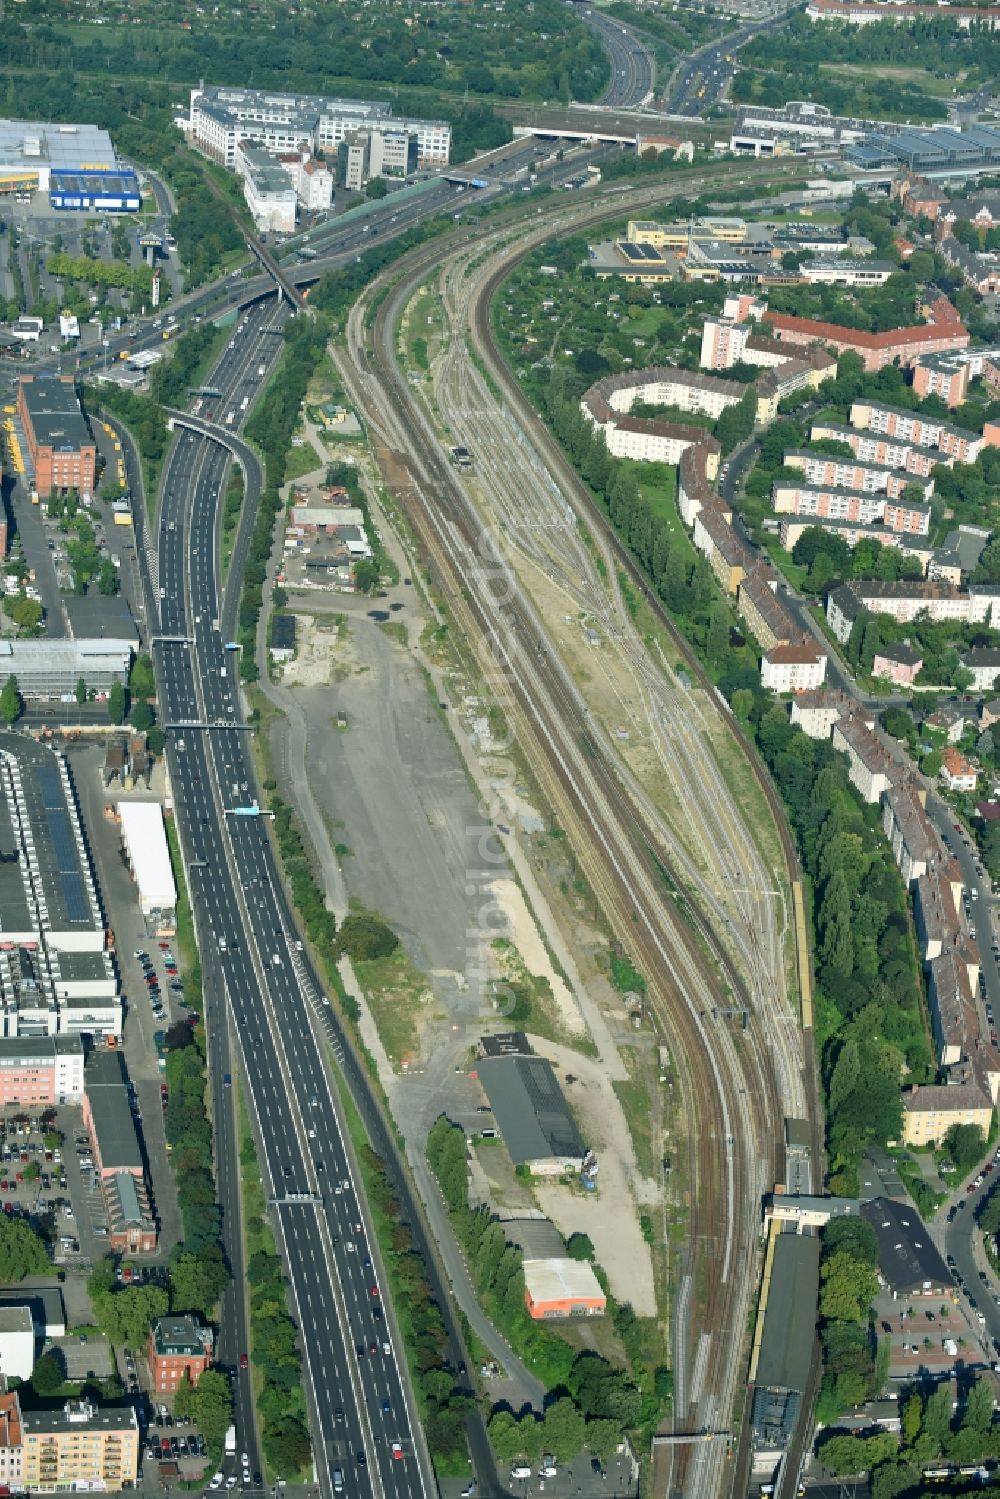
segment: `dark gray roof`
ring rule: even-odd
[[[862,1214],[874,1230],[878,1241],[880,1271],[890,1290],[903,1295],[913,1294],[925,1287],[951,1286],[950,1275],[915,1207],[886,1197],[876,1197],[862,1205]]]
[[[1000,650],[994,648],[976,647],[964,653],[960,658],[963,665],[970,669],[978,667],[1000,667]]]
[[[75,1429],[92,1430],[138,1430],[137,1416],[131,1406],[123,1405],[98,1407],[86,1401],[68,1401],[61,1410],[38,1410],[22,1409],[22,1423],[26,1432],[67,1432]]]
[[[97,1138],[102,1166],[107,1170],[141,1170],[143,1162],[127,1089],[124,1059],[118,1050],[96,1049],[90,1057],[85,1070],[85,1088]]]
[[[277,614],[272,617],[271,628],[271,642],[273,647],[278,649],[293,648],[296,641],[296,631],[297,621],[295,615],[283,614]]]
[[[882,646],[875,652],[876,656],[901,663],[908,666],[915,666],[923,659],[922,654],[905,643],[889,643]]]
[[[584,1158],[585,1146],[550,1063],[538,1056],[504,1056],[483,1059],[479,1064],[479,1074],[504,1141],[515,1164],[554,1157]]]
[[[139,642],[139,633],[126,599],[122,596],[105,596],[95,592],[80,596],[68,596],[63,600],[69,626],[69,633],[76,639],[98,639],[127,640],[136,648]]]
[[[847,584],[841,584],[830,593],[829,599],[846,619],[856,619],[862,611],[862,606],[855,592]]]
[[[532,1055],[533,1050],[525,1034],[519,1031],[499,1033],[481,1038],[481,1046],[485,1056]]]
[[[38,376],[22,384],[26,406],[38,445],[61,451],[75,451],[94,444],[77,396],[74,383],[49,376]]]
[[[809,1376],[818,1295],[820,1242],[818,1238],[792,1233],[783,1233],[776,1238],[759,1356],[755,1379],[756,1386],[804,1392]]]

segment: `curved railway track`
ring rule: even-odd
[[[745,1041],[706,1022],[723,989],[715,964],[738,995],[747,992],[727,950],[705,922],[691,926],[669,890],[676,882],[661,848],[655,847],[616,768],[599,752],[562,665],[548,651],[545,634],[530,603],[510,583],[507,567],[456,479],[395,361],[395,324],[415,288],[458,247],[464,255],[507,231],[495,224],[456,247],[453,237],[413,252],[373,283],[351,317],[356,395],[385,455],[402,478],[395,486],[436,579],[467,638],[491,643],[486,669],[546,794],[559,811],[591,886],[636,963],[649,975],[658,1019],[684,1060],[683,1086],[691,1129],[687,1140],[691,1189],[690,1268],[702,1333],[694,1375],[711,1394],[698,1404],[717,1426],[727,1424],[745,1328],[746,1291],[755,1252],[757,1199],[762,1178],[775,1180],[781,1160],[781,1107],[765,1038],[751,1019]],[[536,244],[560,231],[560,214],[552,210],[518,242],[475,304],[475,331],[495,379],[529,431],[537,421],[503,363],[489,324],[489,300],[515,264]],[[656,613],[700,684],[710,693],[712,685],[601,514],[590,517]],[[702,1456],[693,1463],[678,1462],[671,1476],[674,1493],[690,1478],[697,1495],[726,1491],[725,1459]],[[659,186],[605,198],[566,223],[575,230],[663,197]],[[779,827],[790,880],[798,876],[797,859],[775,794],[753,751],[730,721],[751,760]],[[563,459],[555,462],[544,430],[546,457],[561,484],[577,495],[580,483]],[[698,185],[727,181],[735,170],[721,168]],[[370,343],[364,332],[364,313],[374,306]],[[491,580],[505,580],[502,603],[493,592]]]

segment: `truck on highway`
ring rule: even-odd
[[[224,1444],[225,1453],[231,1455],[236,1453],[236,1429],[235,1425],[230,1425],[227,1430],[225,1435]]]

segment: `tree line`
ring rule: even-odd
[[[857,1196],[859,1161],[864,1148],[898,1139],[902,1119],[900,1078],[905,1073],[912,1084],[934,1080],[934,1071],[922,1009],[922,983],[911,937],[907,893],[880,825],[878,809],[863,803],[848,779],[848,760],[827,741],[812,740],[788,720],[787,709],[762,692],[756,674],[733,671],[720,683],[736,714],[752,734],[784,802],[808,880],[816,966],[815,1004],[823,1018],[820,1063],[825,1093],[830,1190],[837,1195]]]
[[[241,646],[240,671],[244,681],[255,681],[260,674],[256,656],[257,623],[263,603],[263,587],[272,546],[275,521],[283,508],[280,495],[291,440],[310,378],[323,356],[330,325],[324,317],[298,317],[285,324],[282,360],[246,427],[247,438],[259,446],[264,454],[265,481],[250,541],[239,608],[238,639]]]

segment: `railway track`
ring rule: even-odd
[[[688,1162],[692,1186],[689,1271],[701,1333],[691,1373],[696,1419],[709,1426],[728,1421],[745,1327],[746,1291],[755,1258],[756,1208],[762,1181],[775,1178],[780,1162],[782,1109],[765,1038],[752,1023],[744,1040],[708,1020],[723,990],[715,962],[738,993],[743,979],[710,928],[690,925],[669,887],[679,885],[649,836],[619,775],[594,742],[572,684],[548,648],[544,631],[463,491],[396,364],[393,339],[394,324],[414,289],[456,246],[445,242],[415,251],[371,287],[352,315],[346,373],[384,456],[400,478],[394,486],[460,628],[474,641],[491,642],[485,670],[546,795],[558,811],[596,896],[639,967],[648,974],[658,1020],[687,1065],[682,1080],[689,1121]],[[514,245],[476,306],[475,327],[513,406],[524,404],[500,360],[489,327],[489,299],[521,255],[565,226],[555,210]],[[727,1466],[717,1447],[715,1457],[705,1449],[691,1462],[680,1459],[668,1482],[672,1492],[719,1493],[726,1491]],[[655,607],[693,674],[708,693],[713,690],[694,656],[651,597],[643,576],[604,521],[594,515],[632,581]],[[661,187],[617,194],[565,219],[574,230],[663,197]],[[379,294],[388,280],[393,284],[374,314],[370,343],[363,327],[368,299]],[[465,255],[507,231],[492,227],[461,248]],[[798,873],[790,838],[779,820],[790,878]],[[559,469],[545,453],[560,482],[578,488],[575,474]],[[734,171],[721,169],[698,186],[731,180]],[[772,787],[766,782],[763,792],[780,815]],[[491,585],[503,579],[502,605]]]

